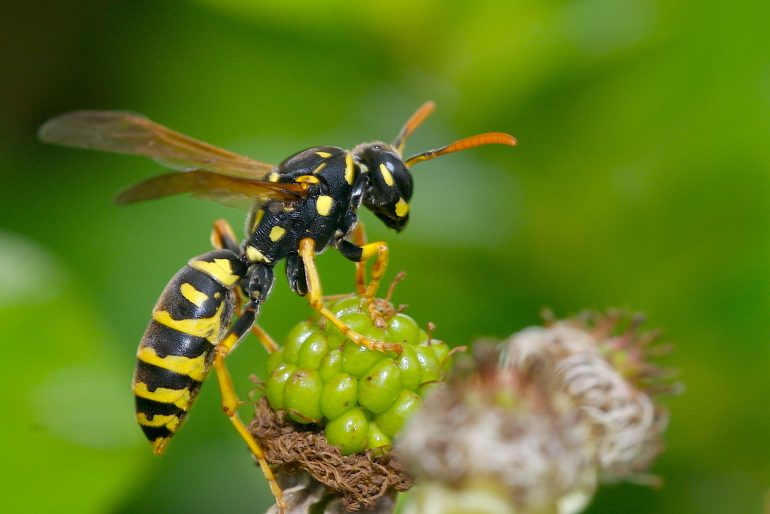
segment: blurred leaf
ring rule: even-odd
[[[17,236],[1,233],[0,258],[4,275],[0,281],[0,290],[5,292],[0,310],[0,322],[5,334],[5,358],[7,369],[0,380],[3,390],[14,393],[6,395],[4,408],[7,415],[0,428],[1,451],[6,471],[0,481],[0,489],[14,493],[4,504],[5,512],[48,512],[62,505],[75,512],[102,512],[108,510],[127,483],[133,481],[142,468],[143,456],[136,450],[140,439],[139,430],[129,432],[133,424],[129,380],[107,354],[106,335],[79,297],[76,288],[58,262],[36,245]],[[16,272],[17,276],[10,279],[8,271]],[[88,494],[84,494],[83,485],[87,485]]]

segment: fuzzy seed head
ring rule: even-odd
[[[423,484],[427,484],[426,491],[444,490],[445,503],[439,511],[446,512],[480,490],[497,490],[502,501],[517,513],[552,512],[567,513],[578,512],[592,496],[596,478],[595,449],[587,440],[589,428],[565,395],[546,392],[537,384],[515,370],[482,364],[476,374],[439,389],[427,397],[423,409],[411,419],[397,445],[399,457]],[[443,495],[431,494],[432,502]]]
[[[668,424],[668,412],[653,401],[653,394],[640,387],[643,382],[654,384],[650,377],[663,374],[661,369],[643,360],[644,353],[632,344],[628,336],[611,336],[608,330],[600,332],[604,339],[597,339],[595,334],[574,322],[557,322],[546,328],[534,327],[515,334],[508,339],[502,361],[503,365],[529,374],[542,383],[565,395],[577,406],[591,427],[591,439],[596,446],[602,481],[610,482],[622,480],[649,481],[649,477],[643,474],[663,448],[662,435]],[[623,363],[620,370],[612,365]]]

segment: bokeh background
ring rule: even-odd
[[[220,410],[217,387],[208,383],[186,426],[161,458],[154,458],[134,422],[130,385],[135,349],[156,298],[172,274],[192,256],[207,251],[210,223],[221,216],[242,227],[243,212],[182,197],[118,208],[110,198],[123,187],[161,170],[143,159],[42,146],[34,139],[37,126],[50,116],[80,107],[139,111],[182,132],[272,163],[300,149],[324,143],[349,148],[364,140],[392,138],[409,114],[426,99],[436,99],[438,111],[410,140],[407,152],[419,152],[477,132],[501,129],[519,137],[519,148],[485,147],[417,166],[411,225],[400,235],[389,233],[366,212],[370,238],[387,238],[393,247],[390,273],[408,271],[395,296],[419,320],[437,323],[437,336],[462,345],[481,335],[501,337],[538,321],[544,305],[561,315],[616,305],[643,311],[678,347],[667,363],[679,369],[688,392],[669,401],[672,417],[667,450],[653,470],[667,481],[660,491],[631,484],[602,488],[589,513],[759,513],[770,486],[770,57],[767,2],[612,0],[481,2],[260,2],[245,0],[34,1],[3,4],[0,56],[0,320],[3,350],[0,496],[4,512],[255,512],[271,502],[262,478]],[[281,275],[260,321],[277,339],[309,312],[304,301],[291,295]],[[332,251],[319,258],[326,293],[349,292],[353,285],[353,266]],[[251,338],[229,360],[243,397],[252,386],[247,377],[262,370],[263,352]]]

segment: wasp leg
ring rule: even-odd
[[[224,219],[219,219],[214,222],[210,239],[212,246],[218,249],[228,249],[237,254],[241,252],[234,232],[228,221]],[[255,335],[260,342],[267,353],[273,353],[279,348],[274,339],[263,329],[254,323],[251,328],[251,332]],[[244,299],[244,293],[240,287],[235,287],[235,312],[240,312]]]
[[[254,324],[251,328],[251,332],[255,335],[260,342],[267,353],[269,354],[273,353],[279,349],[279,346],[273,338],[260,326],[258,324]]]
[[[228,332],[215,347],[213,365],[216,372],[221,394],[223,410],[241,437],[246,443],[254,457],[256,458],[275,499],[278,512],[282,514],[286,512],[286,504],[281,490],[272,471],[267,462],[264,451],[239,417],[237,409],[242,403],[237,395],[229,372],[225,364],[225,359],[243,336],[253,326],[259,306],[256,302],[250,302]]]
[[[299,252],[304,264],[308,289],[308,301],[311,307],[317,311],[327,319],[348,338],[358,344],[375,351],[385,352],[390,351],[400,353],[403,347],[397,343],[388,343],[369,339],[360,334],[338,319],[333,312],[326,308],[323,303],[320,279],[315,263],[315,241],[311,238],[305,238],[300,241]],[[387,248],[383,243],[371,243],[363,248],[370,247],[368,251],[373,253],[377,245],[381,244]]]
[[[365,305],[370,303],[376,294],[387,267],[389,255],[389,249],[387,245],[384,241],[379,241],[360,245],[349,241],[343,240],[338,247],[339,251],[347,258],[357,263],[357,273],[356,280],[358,293],[363,295]],[[376,256],[372,271],[371,281],[364,287],[365,280],[364,271],[365,262]]]
[[[240,253],[240,248],[233,230],[229,222],[224,219],[219,219],[214,222],[210,239],[212,246],[217,249],[228,249],[239,255]]]

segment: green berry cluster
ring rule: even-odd
[[[323,424],[328,443],[338,447],[345,456],[368,449],[381,453],[390,448],[392,440],[412,413],[421,407],[422,398],[429,387],[442,379],[450,364],[450,352],[447,344],[430,338],[411,317],[397,311],[385,300],[375,300],[375,315],[361,311],[362,297],[350,296],[329,305],[330,310],[344,323],[367,338],[383,341],[401,343],[403,349],[400,354],[372,351],[349,340],[333,324],[311,319],[297,324],[289,333],[282,348],[270,355],[267,368],[266,395],[273,410],[284,410],[291,419],[302,424]]]

